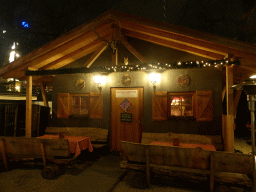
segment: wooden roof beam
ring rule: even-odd
[[[90,22],[80,26],[72,30],[52,41],[48,43],[43,46],[38,48],[24,56],[7,66],[1,68],[0,76],[1,75],[5,73],[5,72],[20,66],[29,61],[33,60],[50,51],[54,48],[55,48],[59,47],[68,42],[80,36],[85,33],[92,31],[92,27],[96,28],[102,25],[106,25],[112,23],[113,21],[114,20],[110,20],[110,14],[106,13],[95,19]]]
[[[42,82],[46,85],[48,85],[52,83],[54,78],[54,76],[50,76],[46,75],[47,76],[34,76],[33,78],[33,82],[36,83],[41,83]]]
[[[100,41],[102,40],[98,40],[86,46],[81,49],[75,51],[59,59],[48,64],[41,68],[40,69],[40,70],[53,69],[59,68],[69,64],[74,61],[95,51],[99,46],[103,45],[104,42]],[[18,79],[22,80],[25,75],[25,70],[21,71],[15,70],[11,73],[14,75],[10,76],[9,75],[11,74],[7,74],[3,76],[5,78],[14,77]]]
[[[33,67],[38,68],[42,67],[47,64],[64,56],[65,55],[70,53],[78,49],[83,47],[88,44],[98,39],[98,38],[97,34],[96,35],[94,31],[91,31],[87,33],[80,36],[75,39],[64,44],[63,45],[56,48],[33,60],[27,62],[17,67],[13,66],[13,64],[9,65],[11,67],[9,68],[4,68],[0,71],[0,75],[2,75],[6,73],[11,73],[10,70],[15,69],[19,70],[19,71],[23,70],[27,67]],[[108,34],[112,31],[111,25],[109,23],[108,25],[104,25],[97,29],[97,33],[101,35],[102,36],[104,36]]]
[[[99,39],[95,41],[94,41],[91,43],[69,54],[68,54],[61,58],[46,65],[40,68],[40,69],[44,70],[49,69],[54,69],[58,66],[64,66],[74,61],[95,51],[106,44],[107,43]],[[110,34],[107,35],[103,37],[103,38],[107,40],[111,39],[110,38]]]
[[[89,68],[93,63],[101,54],[101,53],[105,51],[108,46],[108,43],[105,42],[102,46],[97,49],[86,62],[83,66],[85,66]]]
[[[256,52],[256,46],[253,46],[247,43],[246,43],[239,41],[234,41],[234,40],[223,37],[200,31],[188,28],[175,25],[169,23],[165,23],[146,18],[144,18],[119,12],[117,11],[111,11],[111,18],[113,18],[113,20],[117,20],[119,21],[122,28],[127,28],[126,23],[131,25],[129,26],[133,25],[132,29],[135,30],[135,28],[140,30],[144,27],[148,28],[149,29],[156,29],[159,31],[166,31],[173,34],[178,34],[196,39],[206,42],[211,42],[216,45],[222,45],[223,47],[227,47],[232,48],[235,50],[242,50],[248,53],[249,52]]]
[[[143,63],[147,63],[147,61],[135,48],[131,45],[130,44],[125,36],[122,36],[120,40],[123,45],[137,58]]]
[[[168,31],[164,31],[160,29],[137,23],[139,22],[134,23],[130,21],[122,20],[120,20],[120,25],[121,23],[122,28],[152,36],[153,36],[175,42],[193,47],[200,49],[202,49],[219,54],[232,54],[236,57],[246,57],[251,59],[254,60],[256,59],[256,53],[254,54],[250,52],[243,50],[236,49],[231,46],[227,45],[223,45],[223,43],[221,42],[216,43],[209,40],[202,40],[199,36],[198,38],[192,37],[188,33],[188,35],[181,34],[185,31],[180,31],[179,33],[175,33]],[[256,48],[254,51],[256,52]],[[241,47],[243,47],[242,44]]]
[[[126,31],[125,35],[128,36],[146,41],[150,42],[167,47],[190,53],[196,55],[210,59],[223,59],[225,55],[223,55],[215,53],[201,49],[196,48],[186,45],[177,43],[151,36],[132,31]]]

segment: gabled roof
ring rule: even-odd
[[[82,58],[86,55],[93,53],[93,55],[85,64],[88,68],[99,55],[103,52],[107,45],[107,41],[111,41],[115,31],[121,32],[122,37],[119,37],[123,45],[129,50],[142,62],[146,62],[146,59],[130,46],[125,37],[126,36],[146,41],[167,47],[179,50],[210,59],[222,59],[225,57],[232,55],[232,56],[240,59],[242,67],[254,70],[255,66],[254,62],[256,59],[256,46],[242,42],[225,38],[218,36],[174,25],[151,20],[115,11],[109,11],[96,18],[90,22],[84,24],[67,33],[39,48],[19,59],[5,66],[0,69],[0,76],[7,78],[13,77],[19,79],[25,77],[25,70],[30,69],[36,70],[39,69],[57,69],[67,65],[78,59]]]

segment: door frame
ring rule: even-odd
[[[111,91],[113,88],[118,89],[129,89],[138,88],[142,88],[142,93],[143,97],[142,95],[143,102],[140,104],[142,104],[141,109],[142,107],[141,121],[140,125],[141,129],[140,138],[140,143],[142,138],[142,133],[144,129],[143,125],[144,117],[144,89],[145,89],[144,86],[135,86],[133,87],[110,87],[110,115],[109,120],[110,118],[109,128],[110,126],[109,133],[110,147],[111,149],[112,135],[112,130],[113,132],[112,125],[112,96],[111,98],[112,91]]]

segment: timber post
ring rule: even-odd
[[[223,130],[225,134],[224,135],[225,137],[223,138],[224,142],[224,150],[230,152],[234,153],[234,104],[233,89],[231,89],[231,88],[233,84],[233,66],[226,65],[226,94],[227,112],[227,116],[225,130]]]
[[[26,94],[26,120],[25,124],[26,122],[25,135],[27,137],[31,137],[32,135],[32,76],[27,76]]]

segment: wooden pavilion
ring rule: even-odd
[[[256,58],[256,46],[241,42],[173,25],[114,11],[110,11],[103,14],[89,22],[82,25],[39,48],[0,69],[0,75],[4,78],[14,78],[27,81],[26,96],[26,136],[31,138],[31,129],[32,83],[36,82],[40,84],[45,106],[48,106],[45,90],[46,83],[54,81],[55,87],[64,86],[60,83],[65,81],[60,79],[55,80],[55,75],[58,74],[58,69],[77,67],[91,68],[98,65],[103,62],[107,63],[109,67],[120,66],[120,45],[134,57],[135,64],[146,64],[152,62],[152,57],[143,56],[142,50],[146,48],[139,45],[145,42],[150,43],[150,45],[155,45],[155,49],[161,48],[170,50],[174,50],[187,55],[182,59],[193,60],[201,59],[208,60],[228,61],[239,60],[240,65],[231,65],[224,63],[221,71],[222,77],[217,81],[222,83],[222,89],[218,95],[222,95],[222,102],[226,94],[227,114],[221,117],[222,124],[222,128],[221,132],[224,145],[224,150],[234,152],[234,118],[239,100],[241,91],[234,92],[230,87],[234,84],[240,83],[253,74],[256,68],[254,62]],[[100,58],[109,48],[109,54],[110,62],[105,62],[103,57],[100,61]],[[128,87],[133,85],[120,84],[116,85],[109,83],[109,88],[114,87]],[[118,93],[108,90],[106,99],[104,99],[104,103],[109,102],[109,95]],[[110,109],[99,116],[106,116],[103,118],[110,119]],[[149,84],[144,85],[140,84],[133,84],[134,87],[153,87]],[[150,92],[144,89],[144,96]],[[149,100],[143,105],[145,106],[153,100]],[[109,120],[104,120],[105,124],[110,124]],[[85,86],[91,86],[90,83],[85,82]],[[57,106],[57,95],[55,101],[56,103],[52,106]],[[168,52],[162,52],[163,55],[168,55]],[[81,93],[81,90],[77,90],[76,94]],[[61,116],[56,112],[57,118]],[[77,62],[83,63],[77,66]],[[184,91],[191,91],[188,88]],[[65,93],[62,90],[58,93]],[[56,74],[52,74],[55,69]],[[135,41],[140,43],[131,43]],[[142,93],[139,97],[143,97]],[[55,91],[53,86],[53,92]],[[148,120],[144,119],[144,122]]]

